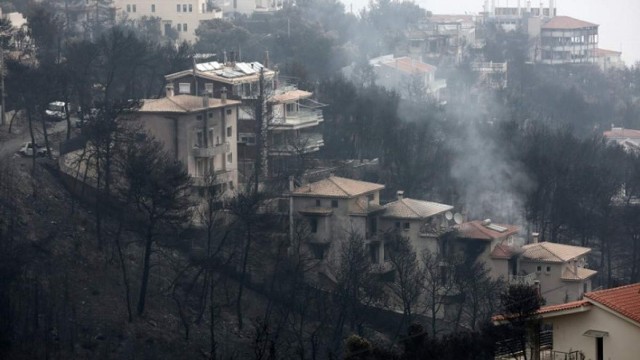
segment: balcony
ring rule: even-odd
[[[371,265],[371,272],[375,274],[385,274],[390,272],[394,270],[393,264],[389,261],[385,261],[380,263]]]
[[[531,286],[535,284],[535,282],[537,279],[537,274],[535,273],[529,273],[531,274],[523,275],[509,275],[509,283],[513,285],[519,284],[522,285],[527,285]]]
[[[293,139],[287,143],[279,143],[271,144],[269,148],[269,154],[277,156],[289,156],[297,154],[304,154],[318,151],[324,144],[323,135],[319,133],[311,133],[309,134],[301,134],[295,139]]]
[[[323,115],[321,110],[300,110],[296,112],[291,112],[284,116],[275,117],[272,119],[269,128],[275,130],[293,130],[307,127],[311,127],[319,125],[319,123],[323,122]]]
[[[202,186],[206,186],[220,184],[229,182],[234,181],[234,176],[235,169],[230,169],[226,170],[218,170],[213,172],[213,178],[211,182],[207,176],[192,175],[193,185],[201,187]]]
[[[192,150],[192,155],[195,157],[212,157],[220,154],[224,154],[230,151],[230,145],[227,141],[225,143],[213,146],[206,147],[202,147],[194,146]]]

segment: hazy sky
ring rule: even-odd
[[[640,0],[556,0],[557,15],[564,15],[599,24],[599,37],[600,47],[623,52],[623,58],[628,66],[640,60]],[[484,0],[414,0],[420,6],[435,13],[448,14],[478,13],[483,10]],[[348,9],[352,2],[354,11],[367,5],[370,0],[342,0]],[[517,0],[496,0],[496,4],[508,4],[512,6],[517,6]],[[532,0],[532,4],[539,4],[539,0]],[[548,0],[543,0],[544,5],[548,6]],[[526,0],[521,1],[524,7]]]

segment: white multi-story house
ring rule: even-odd
[[[196,42],[195,30],[199,27],[201,21],[222,18],[223,13],[218,3],[212,0],[178,0],[174,1],[158,0],[113,0],[116,11],[116,15],[119,20],[138,20],[144,17],[157,17],[161,19],[161,34],[168,37],[172,34],[177,34],[178,40],[183,41]]]
[[[437,67],[409,57],[395,57],[392,55],[386,55],[369,60],[369,63],[372,67],[376,77],[375,80],[378,85],[397,91],[400,96],[407,99],[418,98],[432,98],[439,99],[447,85],[445,79],[436,79]]]

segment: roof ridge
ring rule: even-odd
[[[410,204],[404,201],[405,200],[412,200],[414,199],[407,198],[403,198],[400,200],[402,204],[403,204],[417,216],[420,218],[421,216]]]
[[[584,294],[585,297],[589,297],[589,295],[596,294],[598,294],[606,292],[615,291],[623,289],[630,288],[636,286],[640,286],[640,282],[638,283],[629,284],[613,288],[599,290],[588,292]]]
[[[549,253],[555,257],[558,260],[562,262],[566,262],[563,259],[550,249],[546,246],[549,242],[544,241],[544,242],[537,243]],[[562,244],[556,244],[559,245],[564,245]]]
[[[172,99],[172,97],[167,97],[166,99],[174,104],[186,112],[189,112],[189,110],[185,107],[180,104]]]
[[[326,179],[329,180],[331,182],[341,190],[345,195],[350,196],[352,195],[344,189],[344,188],[334,181],[334,178],[338,178],[335,176],[330,176],[330,177]]]

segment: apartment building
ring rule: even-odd
[[[161,19],[161,32],[163,36],[176,36],[179,41],[195,42],[197,39],[195,32],[201,21],[222,18],[223,13],[217,1],[211,0],[179,0],[174,1],[152,0],[113,0],[118,20],[138,20],[144,17],[157,17]]]
[[[220,62],[212,61],[195,64],[193,68],[164,76],[168,84],[172,84],[179,94],[199,95],[206,92],[218,97],[225,88],[228,92],[228,98],[242,101],[239,108],[237,134],[238,142],[238,158],[239,168],[242,174],[251,174],[257,152],[262,150],[263,158],[268,160],[262,165],[266,175],[274,176],[287,171],[295,156],[317,152],[324,144],[320,126],[323,122],[322,105],[313,99],[313,93],[299,90],[296,85],[279,79],[276,72],[257,62],[244,62],[230,61]],[[256,135],[260,130],[266,140],[266,146],[261,150],[257,149]],[[264,122],[262,129],[257,129],[256,118],[256,109],[262,109]],[[262,77],[263,104],[258,104]],[[229,57],[234,60],[235,54],[230,53]]]
[[[175,154],[175,158],[183,163],[194,181],[194,185],[197,189],[207,185],[207,177],[215,175],[215,183],[219,186],[220,193],[224,196],[232,196],[238,188],[237,153],[237,139],[236,134],[238,109],[241,102],[235,100],[227,99],[223,91],[221,98],[210,98],[207,93],[203,96],[197,96],[186,94],[174,94],[172,87],[168,85],[166,97],[157,99],[147,99],[142,101],[142,105],[137,112],[136,119],[147,132],[163,143],[166,151]]]
[[[546,7],[543,0],[532,1],[530,0],[485,0],[483,16],[485,22],[493,24],[500,27],[506,31],[514,31],[518,29],[522,29],[529,34],[530,38],[538,36],[541,24],[556,16],[557,10],[554,0],[549,0]]]
[[[599,25],[566,16],[556,16],[544,24],[541,28],[539,42],[540,51],[536,53],[534,58],[538,63],[555,65],[560,64],[573,64],[596,63],[596,58],[598,46],[598,29]]]

